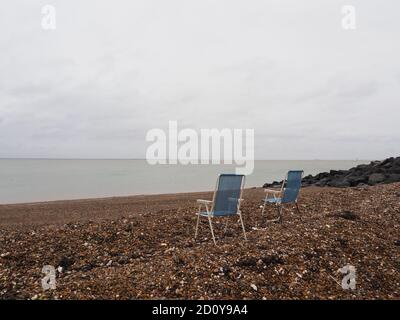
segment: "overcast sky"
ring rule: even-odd
[[[76,1],[2,0],[0,15],[0,157],[123,158],[144,158],[146,151],[145,133],[152,128],[166,128],[169,120],[177,120],[180,128],[249,128],[255,130],[255,149],[257,159],[378,159],[400,154],[400,2],[396,0],[362,0],[356,1],[322,0],[250,0],[186,0]],[[51,4],[56,8],[56,30],[42,29],[42,5]],[[353,5],[356,10],[356,30],[342,29],[342,5]]]

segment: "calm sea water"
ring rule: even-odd
[[[48,160],[18,159],[0,159],[0,203],[18,203],[70,199],[75,199],[133,195],[187,192],[213,190],[218,173],[233,173],[235,167],[230,165],[150,165],[144,160]],[[303,169],[306,174],[314,174],[332,169],[346,169],[369,161],[296,161],[283,161],[262,160],[256,161],[253,174],[246,177],[246,187],[261,186],[268,181],[281,180],[289,169]]]

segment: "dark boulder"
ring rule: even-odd
[[[368,176],[364,176],[360,175],[361,176],[350,176],[346,177],[347,180],[350,184],[350,186],[359,186],[361,184],[367,184],[368,180]]]
[[[326,185],[327,185],[328,181],[329,182],[328,178],[324,178],[320,180],[315,183],[316,186],[320,186],[322,187]]]
[[[327,172],[323,172],[318,174],[314,177],[318,180],[325,179],[325,178],[329,178],[330,176],[331,175]]]
[[[330,181],[326,184],[327,186],[340,188],[341,187],[347,187],[351,186],[351,183],[346,179],[340,180],[342,179],[337,179]]]
[[[392,174],[400,174],[400,166],[398,167],[394,166],[390,168],[387,170],[387,173]]]
[[[275,181],[271,183],[265,183],[263,186],[263,188],[274,188],[279,187],[281,186],[283,181],[277,182],[279,181]]]
[[[389,174],[386,180],[389,183],[400,182],[400,174]]]
[[[400,167],[400,157],[398,157],[394,159],[393,162],[393,166]]]
[[[375,185],[375,184],[383,182],[385,179],[385,175],[381,173],[374,173],[370,175],[368,179],[368,183],[371,185]]]

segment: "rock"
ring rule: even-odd
[[[351,185],[349,181],[347,179],[343,180],[337,179],[338,180],[329,181],[327,184],[328,186],[333,187],[349,187]]]
[[[339,175],[339,176],[346,172],[346,170],[330,170],[329,174],[331,175],[329,176],[334,176]]]
[[[376,167],[377,166],[382,162],[380,161],[371,161],[370,164],[370,166]]]
[[[326,185],[327,185],[327,184],[329,180],[326,178],[324,178],[315,183],[316,186],[320,186],[322,187]]]
[[[280,256],[276,255],[269,255],[261,258],[261,259],[265,265],[269,266],[270,265],[284,264],[284,260]]]
[[[92,263],[88,263],[90,264],[85,265],[80,269],[85,272],[86,272],[91,270],[96,267],[96,265]]]
[[[395,166],[400,167],[400,157],[397,157],[397,158],[393,160],[393,166]]]
[[[374,173],[370,175],[368,179],[368,183],[372,185],[383,182],[385,179],[385,175],[381,173]]]
[[[389,158],[388,158],[382,161],[379,165],[384,167],[388,167],[392,166],[394,159],[395,158],[391,157]]]
[[[400,166],[394,166],[388,169],[387,170],[386,172],[389,174],[400,174]]]
[[[359,219],[358,215],[357,215],[354,213],[350,211],[344,211],[335,215],[337,216],[344,219],[349,220],[354,220],[352,221]]]
[[[360,188],[368,187],[368,184],[364,183],[360,183],[356,186]]]
[[[265,183],[263,186],[263,188],[270,188],[277,187],[281,186],[281,185],[283,181],[277,182],[279,181],[274,181],[271,183]]]
[[[6,258],[10,256],[10,252],[7,252],[0,255],[1,258]]]
[[[248,258],[241,259],[237,264],[237,266],[244,267],[249,267],[256,266],[258,260],[256,258],[252,257],[248,257]]]
[[[60,267],[64,269],[62,270],[67,270],[74,262],[73,260],[65,256],[63,256],[60,260],[58,264],[57,263],[58,267]]]
[[[322,172],[314,176],[310,175],[305,176],[302,181],[302,186],[309,186],[313,185],[323,187],[327,186],[340,188],[349,187],[359,187],[367,185],[373,185],[383,183],[387,183],[400,182],[400,157],[396,158],[392,157],[381,161],[373,161],[368,164],[361,164],[348,170],[331,170],[328,172]],[[266,183],[262,186],[265,188],[280,186],[282,182],[275,181],[272,183]]]
[[[355,176],[351,176],[347,177],[347,180],[350,184],[350,186],[360,186],[362,184],[366,184],[368,181],[368,177],[366,176],[359,176],[353,177]]]
[[[386,180],[388,183],[399,182],[400,182],[400,174],[389,174]]]

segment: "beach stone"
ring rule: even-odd
[[[5,258],[9,256],[10,256],[10,252],[7,252],[0,255],[1,258]]]
[[[229,226],[234,232],[234,237],[224,239],[222,229],[215,228],[219,237],[216,247],[213,243],[208,229],[200,228],[200,238],[193,240],[195,201],[197,194],[178,203],[175,197],[161,204],[142,203],[142,199],[129,200],[132,205],[132,213],[136,211],[134,204],[146,205],[153,214],[133,217],[138,224],[137,232],[131,235],[122,232],[126,225],[117,215],[127,207],[126,198],[119,199],[120,203],[112,214],[106,202],[115,200],[84,200],[82,210],[91,209],[107,218],[93,223],[81,222],[79,231],[61,230],[54,228],[37,228],[35,242],[24,227],[19,231],[10,230],[0,234],[0,241],[3,245],[0,254],[11,253],[8,259],[0,258],[3,268],[0,272],[0,299],[28,299],[38,294],[37,299],[106,299],[113,299],[118,296],[122,299],[236,299],[242,293],[244,299],[267,297],[269,299],[339,299],[347,295],[327,274],[340,281],[342,275],[334,271],[348,263],[363,265],[359,273],[365,276],[356,297],[367,299],[392,299],[397,297],[397,284],[400,278],[399,262],[396,255],[400,247],[400,237],[396,228],[399,223],[400,184],[391,184],[363,190],[353,189],[349,190],[312,188],[301,194],[301,203],[306,219],[291,217],[290,210],[294,213],[294,208],[285,208],[288,217],[284,223],[269,225],[266,230],[250,231],[261,220],[259,206],[261,190],[246,190],[245,222],[251,244],[245,242],[240,233],[240,226]],[[55,264],[63,257],[76,261],[69,270],[57,275],[57,290],[42,292],[40,285],[41,274],[40,269],[43,263]],[[59,211],[56,223],[65,221],[65,212],[77,201],[45,204],[39,211],[49,215]],[[138,242],[137,233],[143,233],[147,241]],[[112,267],[102,268],[100,263],[105,264],[113,259]],[[375,281],[373,285],[362,285],[365,279]],[[85,248],[82,243],[90,240],[91,249]],[[31,226],[34,215],[30,215],[26,225]],[[191,209],[187,212],[183,205],[187,201]],[[109,223],[110,214],[117,224]],[[202,240],[205,236],[209,239],[208,244]],[[165,252],[174,247],[173,254]],[[111,237],[121,231],[116,239]],[[30,203],[23,208],[31,208]],[[126,265],[121,266],[122,258]],[[380,223],[374,223],[378,217]],[[48,252],[53,247],[54,253]]]
[[[256,285],[254,284],[249,285],[251,286],[251,287],[254,291],[258,291],[258,289]]]
[[[59,260],[58,267],[60,267],[64,270],[66,270],[75,262],[72,259],[65,256],[64,256]]]
[[[359,219],[359,216],[354,213],[355,212],[348,211],[344,211],[336,215],[339,217],[347,220],[351,220],[353,221]]]

